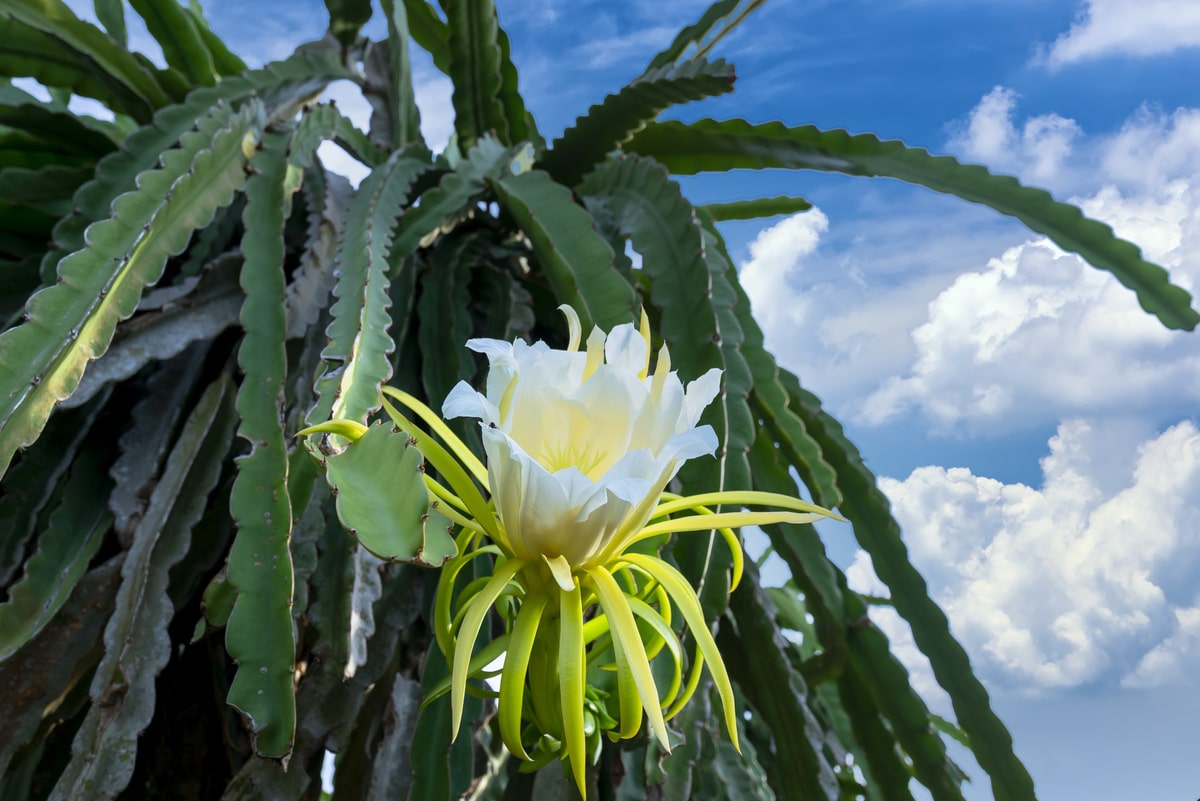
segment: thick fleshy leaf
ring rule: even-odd
[[[79,19],[62,0],[9,0],[0,19],[0,67],[6,75],[34,77],[45,85],[69,88],[78,94],[95,98],[116,111],[128,114],[143,123],[149,121],[154,110],[169,104],[173,99],[152,73],[129,52],[93,25]]]
[[[677,66],[665,66],[649,72],[613,94],[608,95],[601,104],[594,105],[558,138],[540,160],[542,165],[557,181],[573,186],[609,153],[624,143],[631,135],[671,106],[732,92],[735,76],[733,67],[722,60],[710,63],[701,58]]]
[[[104,632],[105,654],[93,677],[90,694],[93,702],[74,738],[72,756],[49,797],[55,801],[80,798],[111,799],[123,790],[133,774],[139,736],[152,719],[156,702],[155,679],[171,657],[173,651],[167,629],[175,610],[168,591],[171,568],[184,558],[190,546],[192,529],[203,513],[229,448],[234,420],[231,383],[225,375],[210,385],[184,424],[122,566],[122,581],[114,611]]]
[[[1137,246],[1114,235],[1110,226],[1086,217],[1077,207],[1056,201],[1049,193],[1022,185],[1015,177],[991,174],[984,166],[962,164],[950,156],[934,156],[895,140],[884,141],[871,134],[852,135],[843,130],[823,130],[814,126],[788,127],[779,122],[751,125],[743,120],[702,120],[694,123],[668,122],[650,124],[625,145],[626,149],[656,158],[676,175],[736,169],[791,168],[841,172],[849,175],[891,177],[988,206],[1015,218],[1037,233],[1044,234],[1063,249],[1077,253],[1097,268],[1108,271],[1137,294],[1140,305],[1169,328],[1192,330],[1200,320],[1188,291],[1170,283],[1166,270],[1145,260]]]
[[[410,33],[415,42],[429,53],[436,68],[445,74],[450,75],[450,59],[449,30],[445,21],[439,17],[433,6],[426,0],[403,0],[407,14]]]
[[[503,85],[500,48],[498,43],[499,27],[496,10],[492,0],[445,0],[449,53],[449,74],[454,86],[452,98],[455,112],[455,125],[459,147],[465,152],[481,137],[491,134],[507,145],[512,143],[508,122],[501,96]]]
[[[295,643],[292,626],[293,565],[289,546],[293,515],[287,490],[288,461],[285,437],[280,422],[286,366],[285,339],[285,310],[279,299],[284,296],[284,226],[296,186],[288,183],[287,151],[289,132],[269,132],[251,162],[254,172],[247,185],[242,248],[244,258],[240,279],[245,295],[240,317],[245,334],[238,351],[238,363],[244,375],[237,394],[237,408],[241,421],[237,434],[250,444],[250,452],[237,460],[238,473],[230,497],[230,512],[239,527],[228,557],[228,580],[238,593],[226,626],[226,649],[239,666],[229,690],[228,702],[244,716],[256,753],[271,757],[286,757],[292,748],[296,716],[293,685]]]
[[[210,86],[216,82],[217,73],[212,54],[200,32],[200,22],[176,0],[130,0],[131,7],[143,18],[149,32],[162,49],[163,55],[169,67],[176,69],[193,85]]]
[[[1031,777],[1014,752],[1011,735],[992,708],[987,690],[971,668],[969,657],[951,633],[946,616],[929,595],[926,583],[910,560],[898,524],[890,513],[890,506],[856,447],[846,439],[841,425],[821,409],[818,398],[801,388],[797,379],[785,371],[780,376],[790,395],[792,404],[820,445],[827,460],[836,470],[844,501],[839,509],[851,520],[858,543],[869,553],[878,576],[889,588],[895,609],[911,626],[915,642],[930,661],[937,681],[949,694],[960,725],[970,738],[977,761],[991,779],[993,790],[998,801],[1036,798]]]
[[[26,563],[24,575],[9,588],[7,600],[0,605],[0,663],[8,658],[33,637],[50,621],[67,600],[100,546],[113,520],[104,502],[106,480],[94,453],[88,452],[77,460],[63,489],[60,503],[50,517],[48,527],[39,535],[37,549]]]
[[[372,12],[371,0],[324,0],[330,16],[329,30],[345,47],[353,44],[364,24],[370,19]]]
[[[263,121],[261,104],[251,102],[234,115],[223,105],[199,122],[198,130],[184,137],[181,147],[162,155],[162,168],[141,174],[139,189],[115,199],[111,218],[89,228],[89,246],[59,264],[60,282],[36,293],[26,305],[27,321],[0,336],[0,471],[6,468],[15,451],[35,440],[54,404],[73,393],[88,362],[106,351],[118,321],[133,313],[143,289],[160,278],[167,258],[184,247],[194,230],[210,222],[216,209],[228,204],[245,180],[245,146],[253,142]]]
[[[669,46],[655,56],[648,65],[647,72],[675,63],[693,46],[700,50],[710,50],[714,44],[734,29],[750,13],[763,4],[766,0],[716,0],[704,13],[698,21],[682,29]],[[734,17],[726,23],[727,17]]]
[[[738,220],[748,220],[783,215],[787,215],[810,210],[813,204],[801,197],[778,196],[774,197],[706,204],[698,208],[715,222]]]
[[[631,320],[636,301],[633,289],[614,268],[612,249],[596,231],[594,222],[588,212],[574,202],[570,190],[554,182],[545,171],[534,170],[521,174],[492,181],[500,203],[514,218],[529,238],[541,269],[559,301],[573,307],[578,314],[584,331],[590,331],[594,325],[606,331]]]
[[[385,560],[412,562],[433,567],[439,566],[456,553],[456,546],[448,531],[449,521],[432,506],[424,480],[423,457],[419,449],[410,445],[406,434],[394,432],[382,424],[375,424],[363,436],[340,453],[327,457],[327,478],[336,491],[338,516],[349,533],[370,551]]]
[[[317,382],[318,402],[307,416],[310,423],[319,423],[331,417],[365,423],[369,414],[380,407],[380,386],[391,374],[390,354],[394,346],[389,333],[388,258],[393,242],[394,221],[407,201],[412,183],[428,166],[426,150],[419,147],[395,152],[362,182],[350,207],[338,252],[339,276],[334,291],[337,300],[331,310],[333,320],[326,331],[330,343],[321,354],[327,368]]]
[[[808,690],[802,678],[789,665],[785,656],[785,641],[774,623],[773,606],[758,586],[756,571],[750,569],[745,581],[731,597],[730,609],[735,625],[721,625],[717,639],[728,662],[731,674],[757,714],[762,716],[772,733],[775,758],[765,765],[774,792],[782,799],[838,798],[838,782],[822,753],[824,736],[807,703]]]

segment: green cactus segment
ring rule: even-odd
[[[245,181],[245,146],[255,138],[262,125],[262,106],[252,102],[235,114],[223,103],[198,123],[198,130],[184,137],[179,148],[162,155],[162,168],[141,174],[139,189],[115,199],[111,218],[88,229],[89,246],[64,260],[59,266],[61,281],[36,293],[26,305],[26,322],[0,335],[0,475],[7,467],[16,450],[31,443],[40,432],[54,404],[73,393],[88,362],[106,351],[118,321],[132,315],[144,288],[160,279],[167,258],[185,247],[193,231],[209,223],[217,209],[229,203]]]
[[[402,0],[407,14],[409,30],[414,41],[429,53],[436,68],[446,75],[450,75],[450,58],[449,31],[447,26],[427,0]]]
[[[285,118],[291,116],[299,105],[318,93],[331,81],[354,76],[329,51],[319,50],[290,58],[244,74],[222,80],[218,86],[193,91],[184,103],[166,107],[155,114],[153,122],[136,130],[125,139],[121,149],[104,157],[97,166],[95,177],[81,187],[72,200],[73,214],[62,219],[54,228],[55,247],[48,251],[42,262],[42,280],[47,283],[53,282],[56,267],[66,254],[85,248],[84,231],[91,223],[108,218],[113,197],[135,189],[137,175],[156,166],[159,155],[177,145],[182,137],[222,99],[236,106],[255,96],[264,102],[272,117]]]
[[[765,0],[716,0],[704,13],[698,21],[682,29],[668,47],[656,55],[648,65],[646,72],[676,63],[692,46],[698,51],[708,51],[722,38],[730,32],[753,11],[765,3]],[[723,25],[721,23],[727,18],[733,15],[736,10],[738,15]],[[739,6],[744,6],[739,12]]]
[[[310,107],[301,118],[294,131],[289,160],[297,169],[306,169],[313,165],[316,148],[325,141],[331,139],[361,163],[373,168],[387,160],[388,152],[378,145],[372,142],[331,104],[318,104]]]
[[[170,570],[185,556],[190,546],[192,528],[202,516],[225,459],[235,422],[231,382],[224,376],[210,385],[186,420],[134,536],[122,568],[122,581],[115,608],[104,633],[105,654],[95,672],[90,690],[92,704],[74,738],[72,756],[49,798],[55,801],[83,798],[102,800],[115,798],[125,787],[133,773],[139,736],[150,722],[156,704],[155,678],[172,656],[168,627],[175,610],[168,592]]]
[[[106,32],[123,47],[128,49],[128,39],[123,0],[95,0],[93,5],[97,19]]]
[[[194,16],[176,0],[130,0],[130,4],[144,21],[150,34],[160,46],[168,66],[179,71],[190,84],[204,86],[214,85],[218,77],[213,56],[200,32],[200,25]]]
[[[0,606],[0,662],[8,658],[47,624],[69,597],[101,543],[113,520],[104,503],[107,480],[93,453],[88,452],[76,462],[62,492],[61,501],[49,519],[48,527],[39,535],[37,551],[28,559],[23,577],[10,588],[8,600]]]
[[[781,450],[789,466],[796,469],[811,493],[815,503],[831,509],[841,504],[842,497],[837,485],[837,475],[833,468],[823,457],[819,443],[809,434],[803,421],[789,405],[789,397],[780,380],[779,368],[773,356],[765,348],[763,332],[751,312],[749,299],[739,282],[733,286],[738,298],[735,311],[743,336],[742,350],[753,376],[753,388],[749,399],[752,411]],[[790,487],[783,491],[794,494],[794,488]]]
[[[251,444],[249,454],[237,460],[238,472],[231,495],[230,511],[239,528],[228,558],[228,579],[238,595],[226,626],[226,649],[239,666],[229,691],[228,702],[241,712],[250,730],[257,754],[284,758],[291,750],[295,721],[292,672],[295,649],[291,616],[293,569],[289,545],[293,514],[287,489],[288,457],[279,415],[286,369],[284,293],[284,227],[296,185],[286,180],[300,173],[288,170],[286,158],[289,132],[268,133],[252,162],[254,174],[247,184],[241,281],[246,296],[240,317],[245,334],[237,355],[244,377],[237,395],[237,409],[242,421],[238,433]]]
[[[560,182],[573,186],[594,166],[603,162],[608,154],[626,141],[637,131],[669,107],[731,92],[735,81],[734,68],[723,61],[710,62],[698,58],[678,66],[666,66],[653,70],[606,98],[601,104],[594,105],[557,139],[542,159],[542,166]]]
[[[898,524],[890,513],[890,505],[856,447],[846,438],[841,424],[822,410],[819,399],[801,387],[796,377],[784,371],[780,375],[792,405],[821,446],[826,458],[837,472],[844,501],[839,510],[852,522],[858,543],[870,555],[877,575],[888,586],[895,610],[910,624],[917,647],[929,658],[936,680],[950,696],[958,722],[973,744],[973,751],[982,769],[989,774],[997,801],[1012,801],[1035,798],[1032,779],[1015,754],[1010,733],[992,709],[988,692],[971,668],[968,655],[951,634],[946,616],[929,595],[924,579],[910,561]]]
[[[356,442],[327,460],[327,479],[337,495],[336,507],[339,519],[348,532],[370,552],[385,560],[410,562],[437,568],[458,552],[449,531],[451,524],[431,503],[424,479],[423,458],[419,450],[411,444],[406,434],[376,423]]]
[[[49,86],[59,86],[72,89],[75,93],[94,98],[109,106],[115,111],[127,114],[142,123],[148,122],[154,110],[171,103],[173,99],[164,89],[151,71],[134,56],[93,25],[80,20],[62,0],[9,0],[0,19],[0,67],[6,75],[28,75]]]
[[[393,256],[394,260],[414,252],[425,238],[443,226],[448,227],[462,217],[486,193],[488,181],[516,171],[519,160],[530,152],[528,146],[505,148],[494,137],[488,136],[479,140],[454,170],[443,175],[438,185],[422,194],[420,204],[406,209],[400,219],[396,229]]]
[[[369,124],[372,140],[391,149],[424,143],[420,129],[420,113],[416,103],[412,69],[409,51],[410,26],[408,13],[402,0],[381,0],[388,27],[387,42],[373,43],[364,61],[368,81],[362,90],[374,108]]]
[[[509,126],[501,96],[503,85],[501,50],[498,43],[499,25],[493,0],[443,0],[447,18],[449,55],[449,74],[454,86],[452,98],[458,144],[464,152],[489,132],[505,144],[512,144]]]
[[[333,292],[337,299],[331,310],[333,319],[326,332],[330,342],[321,355],[327,368],[315,385],[319,400],[307,417],[311,425],[333,417],[365,423],[369,414],[380,407],[381,387],[391,374],[389,355],[393,348],[390,327],[387,269],[395,220],[408,198],[412,182],[428,168],[425,149],[417,147],[398,151],[362,181],[348,212],[338,253],[340,275]]]
[[[1193,330],[1200,320],[1188,291],[1170,283],[1166,270],[1145,260],[1137,246],[1116,236],[1109,225],[1085,217],[1078,207],[1057,201],[1046,191],[1025,186],[1011,176],[997,175],[978,165],[963,165],[951,156],[933,156],[923,149],[909,147],[897,140],[883,141],[871,134],[852,135],[843,130],[824,130],[811,126],[788,127],[779,122],[752,125],[742,120],[703,120],[688,124],[673,121],[651,124],[635,135],[626,148],[658,159],[676,175],[716,170],[782,168],[832,171],[858,176],[895,178],[990,207],[1015,218],[1037,233],[1043,234],[1065,250],[1077,253],[1093,266],[1110,272],[1124,285],[1135,292],[1142,307],[1171,329]]]
[[[775,625],[773,604],[757,585],[756,570],[750,568],[744,582],[731,597],[730,607],[736,626],[720,626],[718,641],[732,676],[771,731],[775,757],[764,765],[772,788],[780,798],[839,799],[837,779],[823,753],[824,735],[808,704],[809,692],[801,676],[790,667],[786,657],[786,642]]]
[[[500,203],[512,216],[530,240],[539,265],[559,302],[569,304],[578,312],[584,331],[589,331],[595,325],[607,330],[632,319],[637,302],[635,292],[615,268],[612,249],[597,231],[592,216],[575,202],[570,190],[552,180],[548,174],[540,170],[533,170],[521,174],[497,179],[491,182]]]
[[[707,204],[697,208],[715,222],[757,219],[782,215],[788,215],[811,210],[813,205],[803,197],[777,196],[775,197]]]
[[[325,5],[330,15],[329,30],[344,46],[350,46],[355,42],[364,24],[370,19],[372,12],[370,0],[325,0]]]

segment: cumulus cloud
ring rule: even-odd
[[[1074,121],[1052,113],[1029,118],[1019,130],[1012,119],[1018,97],[1016,91],[997,85],[980,102],[967,118],[966,122],[955,130],[948,144],[950,150],[961,155],[966,160],[986,164],[994,172],[1017,173],[1039,185],[1059,184],[1064,166],[1081,131]]]
[[[985,676],[1002,685],[1024,689],[1067,687],[1115,678],[1142,685],[1192,678],[1182,666],[1200,651],[1200,613],[1194,606],[1192,572],[1200,558],[1200,430],[1188,420],[1147,438],[1138,423],[1074,420],[1061,424],[1042,463],[1042,488],[1000,482],[963,468],[921,467],[902,481],[884,478],[880,483],[904,529],[911,557],[927,578],[954,629]],[[861,554],[849,573],[852,585],[866,592],[880,592],[866,556]],[[880,619],[886,630],[904,642],[903,626]]]
[[[1059,37],[1043,56],[1045,63],[1052,68],[1076,62],[1117,54],[1143,57],[1169,53],[1182,48],[1200,46],[1200,4],[1177,0],[1086,0],[1085,7],[1068,32]]]
[[[815,207],[807,212],[793,215],[760,232],[750,246],[750,259],[740,267],[740,280],[750,299],[757,318],[768,338],[780,338],[783,331],[801,323],[805,316],[806,305],[805,295],[799,288],[796,281],[805,261],[817,248],[821,234],[828,229],[828,217]]]
[[[1072,416],[1138,410],[1160,417],[1182,414],[1200,398],[1200,356],[1189,334],[1169,331],[1139,307],[1134,295],[1111,277],[1064,253],[1046,239],[1035,238],[1004,252],[981,269],[963,273],[929,303],[925,321],[911,332],[915,355],[910,368],[885,380],[855,411],[861,421],[872,424],[888,422],[916,410],[945,430],[1002,433],[1010,428]],[[1169,269],[1174,282],[1194,291],[1200,281],[1200,109],[1181,109],[1168,116],[1141,110],[1114,135],[1086,144],[1078,166],[1039,159],[1039,138],[1029,130],[1072,130],[1071,125],[1033,120],[1020,132],[1012,120],[1014,95],[996,89],[983,99],[956,142],[963,152],[1004,160],[1017,174],[1037,174],[1039,170],[1054,183],[1100,169],[1108,184],[1074,199],[1088,215],[1110,223],[1118,235],[1140,244],[1147,258]],[[1049,151],[1069,156],[1075,135],[1053,141]]]

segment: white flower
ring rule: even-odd
[[[489,357],[490,366],[485,395],[460,381],[443,404],[443,417],[476,417],[482,426],[490,489],[514,555],[523,560],[563,557],[573,568],[587,565],[620,535],[643,528],[666,485],[686,460],[713,452],[718,444],[711,426],[697,426],[700,415],[720,390],[720,371],[714,368],[685,387],[672,370],[665,345],[660,351],[654,375],[649,375],[649,326],[644,322],[640,332],[632,323],[615,327],[607,336],[598,328],[589,335],[584,352],[579,350],[580,324],[574,309],[563,307],[572,335],[568,350],[555,350],[540,341],[532,345],[487,339],[469,340],[468,347]]]

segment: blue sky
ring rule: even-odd
[[[1200,343],[1194,335],[1165,332],[1116,282],[989,210],[893,182],[770,172],[696,177],[682,183],[695,203],[784,193],[808,196],[818,208],[797,217],[726,225],[725,232],[772,348],[845,421],[890,495],[914,557],[971,654],[1046,801],[1195,798],[1200,792],[1194,733],[1200,710],[1194,667],[1200,659],[1200,440],[1195,415],[1200,392]],[[1168,0],[773,0],[717,48],[741,76],[733,95],[672,111],[679,118],[734,117],[870,131],[1012,174],[1081,205],[1138,244],[1195,294],[1200,277],[1200,2]],[[500,0],[500,18],[510,35],[523,93],[548,139],[629,78],[708,2]],[[325,27],[322,4],[210,0],[205,7],[214,28],[253,63],[281,57]],[[452,127],[448,81],[424,61],[417,69],[418,96],[431,145],[442,146]],[[903,625],[885,613],[878,615],[935,707],[946,707]],[[871,568],[843,530],[825,528],[831,546],[860,588],[878,590]],[[367,108],[350,86],[331,89],[343,110],[365,122]],[[977,780],[969,798],[989,798],[986,778],[967,763]],[[352,168],[334,147],[323,151],[330,164]]]

